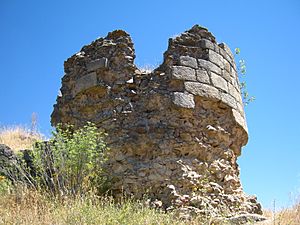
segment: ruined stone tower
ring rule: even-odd
[[[61,95],[57,99],[51,118],[54,126],[59,123],[69,123],[79,127],[90,121],[94,123],[108,134],[107,142],[111,150],[109,170],[113,182],[112,191],[117,195],[123,192],[132,194],[138,198],[146,194],[153,199],[161,201],[164,207],[185,207],[202,212],[206,210],[226,210],[231,213],[238,212],[261,213],[261,209],[255,198],[244,194],[239,178],[239,170],[236,159],[241,153],[241,148],[247,143],[248,137],[247,129],[237,73],[233,55],[225,43],[217,44],[215,37],[206,29],[197,25],[179,36],[171,39],[162,64],[152,72],[147,73],[139,70],[134,64],[135,53],[130,36],[122,30],[113,31],[104,38],[99,38],[68,59],[64,64],[65,74],[62,80]]]

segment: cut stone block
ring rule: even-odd
[[[73,90],[73,97],[79,93],[80,92],[89,88],[93,87],[97,85],[97,77],[96,72],[94,72],[87,74],[80,78],[76,81],[75,86]]]
[[[221,97],[221,101],[223,102],[232,108],[236,109],[237,107],[237,103],[234,97],[233,98],[230,94],[224,93],[220,93]]]
[[[181,66],[185,66],[190,67],[196,69],[198,68],[197,60],[195,58],[188,56],[181,56],[179,59],[179,63]]]
[[[219,47],[225,51],[231,59],[234,59],[234,57],[229,47],[224,43],[220,43],[219,46]]]
[[[221,69],[217,66],[211,62],[203,59],[198,59],[199,68],[200,67],[201,67],[205,69],[209,70],[221,75]]]
[[[210,82],[209,76],[206,70],[202,69],[200,69],[196,70],[196,72],[197,80],[202,83],[206,83],[209,84]]]
[[[223,60],[224,61],[222,56],[212,50],[208,50],[208,60],[213,63],[215,64],[222,69],[224,69],[224,64]]]
[[[201,39],[199,42],[199,46],[202,48],[206,49],[210,49],[214,50],[216,49],[216,45],[214,44],[210,41],[206,39]]]
[[[87,68],[88,72],[94,71],[101,68],[106,68],[108,65],[108,59],[106,58],[99,58],[101,59],[97,59],[93,61],[91,61],[91,62],[87,64]]]
[[[222,72],[222,76],[225,80],[226,79],[227,82],[231,82],[231,76],[229,72],[225,69],[223,69]]]
[[[220,95],[218,89],[214,87],[209,85],[196,82],[185,82],[185,88],[187,92],[194,94],[192,95],[196,95],[209,98],[221,100]]]
[[[194,96],[191,94],[179,92],[174,92],[173,100],[174,101],[172,102],[178,106],[185,108],[193,108],[195,107]]]
[[[240,91],[239,93],[234,86],[232,84],[228,83],[228,92],[238,101],[240,101],[241,97]]]
[[[173,79],[184,80],[190,81],[194,81],[198,80],[196,78],[195,70],[191,68],[183,66],[173,66],[172,77]]]
[[[248,133],[248,130],[247,125],[245,119],[237,110],[233,109],[232,110],[232,111],[235,121]]]
[[[228,88],[227,81],[225,79],[218,75],[212,72],[211,71],[211,75],[212,83],[214,86],[219,88],[225,91],[226,92],[228,92]]]

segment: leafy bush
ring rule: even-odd
[[[87,125],[80,129],[74,131],[74,127],[69,125],[66,126],[58,125],[56,131],[53,132],[53,137],[47,142],[41,142],[36,144],[32,152],[34,172],[30,171],[36,186],[42,189],[45,189],[54,195],[81,195],[86,192],[93,190],[102,191],[106,185],[108,180],[104,175],[104,171],[103,166],[107,160],[106,155],[108,149],[104,141],[104,133],[99,133],[94,124],[88,123]]]

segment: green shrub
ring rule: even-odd
[[[11,182],[5,177],[0,175],[0,195],[6,194],[11,188]]]
[[[47,142],[43,142],[37,143],[33,150],[34,183],[40,188],[45,189],[55,195],[81,195],[92,190],[102,191],[107,182],[104,171],[103,166],[107,159],[106,156],[108,149],[104,141],[104,134],[99,132],[93,123],[88,123],[87,125],[80,129],[74,131],[74,127],[69,125],[58,125],[56,129],[53,133],[53,137]]]

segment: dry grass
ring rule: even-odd
[[[181,220],[172,213],[166,213],[152,209],[140,202],[129,200],[123,200],[120,204],[114,203],[111,197],[99,197],[92,195],[82,198],[67,198],[60,200],[47,197],[39,192],[26,189],[17,189],[11,193],[1,194],[0,203],[0,224],[28,224],[32,225],[49,224],[56,224],[60,225],[69,224],[97,224],[116,225],[120,224],[129,225],[151,225],[158,224],[183,225],[187,224],[192,225],[208,225],[225,224],[229,225],[229,223],[215,223],[208,220],[204,222],[200,217],[187,221]],[[291,208],[282,210],[275,214],[275,221],[272,211],[266,210],[263,214],[268,217],[268,221],[260,222],[256,225],[300,225],[300,203]]]
[[[277,213],[276,218],[277,224],[292,225],[300,225],[300,203],[294,206],[295,207],[285,209]]]
[[[150,208],[138,202],[127,200],[120,204],[113,203],[112,198],[101,198],[94,196],[84,198],[57,200],[48,198],[36,191],[20,190],[13,193],[2,195],[0,199],[0,224],[26,224],[30,225],[53,224],[77,224],[107,224],[116,225],[120,224],[137,225],[163,224],[182,225],[186,224],[186,220],[185,222],[178,219],[172,214],[167,214]],[[192,221],[187,224],[203,224],[195,220],[195,222]]]
[[[270,210],[264,210],[264,217],[265,215],[268,219],[269,220],[262,223],[260,224],[263,225],[300,225],[300,202],[299,202],[292,207],[283,209],[278,212],[275,213]]]
[[[8,127],[4,127],[0,129],[0,144],[4,144],[8,146],[12,149],[16,151],[24,149],[31,149],[33,144],[37,141],[42,140],[44,139],[43,135],[37,132],[33,132],[29,129],[28,129],[24,126],[12,126]]]

